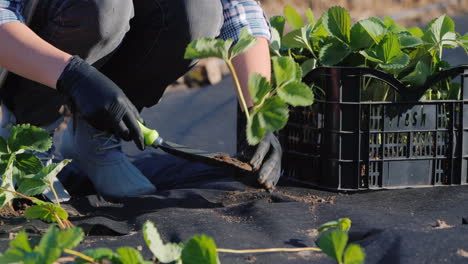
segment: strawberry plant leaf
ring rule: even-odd
[[[344,232],[348,232],[350,230],[352,222],[351,221],[349,218],[340,218],[338,221],[338,229],[344,231]]]
[[[51,185],[54,180],[58,174],[71,160],[67,159],[65,159],[58,163],[54,163],[49,165],[49,166],[43,168],[39,173],[34,176],[34,179],[43,180],[45,183]]]
[[[259,122],[262,128],[266,131],[276,131],[282,129],[286,125],[288,118],[289,112],[288,107],[284,101],[278,96],[274,96],[265,100],[264,104],[258,109],[258,114]]]
[[[457,38],[457,42],[460,46],[464,48],[467,53],[468,53],[468,34],[467,32],[464,36],[460,36]]]
[[[272,28],[276,29],[280,37],[282,37],[284,33],[284,29],[286,21],[285,17],[281,16],[274,16],[270,18],[270,23]]]
[[[285,102],[293,106],[308,106],[312,104],[314,99],[314,95],[311,89],[306,84],[301,82],[295,81],[277,89],[278,96]]]
[[[299,29],[294,30],[285,35],[283,39],[283,45],[288,48],[305,48],[310,50],[311,48],[309,41],[309,35],[311,34],[312,28],[309,24]]]
[[[253,146],[256,145],[262,140],[266,133],[265,129],[264,129],[260,123],[259,115],[258,112],[254,112],[251,117],[248,121],[247,123],[246,132],[248,144]]]
[[[9,154],[8,145],[6,141],[3,137],[0,136],[0,154],[8,154],[8,152]]]
[[[123,247],[118,249],[117,248],[116,252],[118,255],[118,260],[123,264],[144,264],[145,262],[140,252],[135,249],[127,247]]]
[[[455,25],[452,19],[447,16],[444,14],[434,19],[427,25],[425,35],[424,33],[423,40],[425,41],[432,44],[439,45],[442,41],[447,32],[455,32]]]
[[[312,23],[311,24],[315,23],[315,17],[313,12],[312,9],[308,8],[307,8],[305,13],[307,18],[308,23]]]
[[[386,70],[391,73],[398,73],[398,71],[404,68],[409,64],[409,60],[410,60],[408,55],[404,53],[403,53],[398,56],[394,57],[387,63],[379,64],[379,65],[382,69]]]
[[[5,253],[0,255],[0,263],[24,263],[25,256],[31,253],[32,249],[28,240],[28,237],[26,233],[22,231],[17,234],[15,238],[11,241],[9,247],[6,251]]]
[[[18,192],[28,196],[33,196],[41,194],[48,188],[48,186],[44,181],[37,179],[29,178],[25,178],[20,181],[19,180],[18,188]]]
[[[274,55],[279,56],[280,56],[280,51],[282,43],[281,37],[278,32],[275,28],[272,28],[271,31],[271,38],[269,48],[270,46],[270,50]]]
[[[310,72],[314,69],[315,69],[317,64],[317,60],[313,58],[305,61],[301,64],[302,73],[302,77],[301,79],[307,75]]]
[[[319,58],[322,64],[328,66],[332,66],[337,64],[347,57],[351,52],[349,46],[335,39],[332,39],[331,42],[322,47],[319,54]]]
[[[410,27],[412,28],[408,28],[407,31],[411,33],[411,35],[415,37],[422,38],[424,36],[424,32],[418,27]]]
[[[298,29],[304,26],[304,21],[302,18],[292,6],[285,6],[284,10],[284,14],[287,21],[290,24],[293,29]]]
[[[396,23],[392,18],[388,17],[384,17],[383,22],[386,27],[390,33],[391,32],[396,33],[405,32],[407,31],[406,28]]]
[[[335,221],[331,221],[323,224],[318,228],[318,232],[323,232],[328,230],[332,228],[335,228],[341,230],[345,232],[348,232],[351,226],[351,220],[348,218],[341,218]]]
[[[451,82],[449,86],[449,88],[447,96],[448,101],[449,100],[460,100],[461,96],[461,84],[459,83]]]
[[[52,263],[58,259],[62,255],[62,250],[58,242],[59,235],[60,231],[55,225],[51,225],[46,233],[42,237],[36,249],[35,249],[39,254],[40,261],[37,263]]]
[[[365,257],[366,256],[364,251],[359,245],[355,244],[349,244],[344,253],[344,264],[360,264],[364,263]]]
[[[380,19],[375,17],[371,17],[371,18],[366,19],[359,22],[360,25],[365,29],[368,34],[374,41],[377,45],[380,42],[381,38],[380,36],[385,34],[389,32],[388,31],[385,25]]]
[[[184,57],[186,59],[199,59],[212,57],[216,57],[225,60],[229,60],[229,50],[234,40],[229,39],[225,41],[220,39],[201,38],[193,41],[187,46]]]
[[[99,248],[95,249],[92,249],[81,252],[85,255],[90,257],[99,262],[105,259],[111,261],[111,263],[118,263],[117,257],[115,253],[110,249],[106,248]],[[75,264],[82,264],[89,263],[89,262],[81,258],[77,258]]]
[[[72,227],[62,230],[60,230],[58,236],[57,240],[59,247],[60,245],[61,250],[66,249],[71,249],[79,245],[82,241],[84,237],[84,234],[80,227]]]
[[[248,82],[248,87],[250,95],[254,105],[258,105],[262,102],[264,98],[272,88],[271,85],[265,77],[255,72],[251,74],[251,75]]]
[[[345,43],[350,43],[351,18],[347,10],[341,7],[331,7],[324,13],[322,17],[323,21],[323,25],[329,34],[339,39]]]
[[[351,29],[350,36],[350,45],[353,51],[357,51],[362,49],[366,49],[370,47],[374,42],[374,41],[367,32],[365,28],[359,23],[355,23]]]
[[[2,178],[1,187],[7,190],[14,192],[15,190],[14,184],[13,181],[13,170],[14,166],[13,165],[15,158],[16,155],[14,153],[9,156],[9,157],[7,162],[2,164],[1,165]],[[6,191],[0,190],[0,208],[1,208],[15,197],[15,194]]]
[[[38,157],[31,153],[21,153],[16,155],[16,158],[14,162],[15,167],[20,170],[26,174],[36,174],[40,172],[44,167],[41,161]]]
[[[297,76],[297,70],[301,67],[296,65],[298,64],[290,57],[274,57],[273,59],[272,57],[273,65],[273,70],[276,83],[277,86],[281,86],[288,82],[295,80],[296,80]]]
[[[456,33],[452,32],[448,32],[442,37],[441,44],[442,44],[444,48],[456,48],[458,45],[457,41],[457,37]]]
[[[318,239],[317,244],[322,250],[325,253],[330,257],[337,261],[338,263],[342,263],[343,256],[343,252],[347,244],[348,240],[348,236],[346,232],[339,230],[333,230],[325,233]]]
[[[421,38],[413,36],[401,35],[403,36],[399,36],[399,41],[402,49],[403,48],[413,48],[418,47],[424,44]]]
[[[232,47],[230,56],[228,57],[233,58],[242,53],[245,52],[254,46],[258,42],[257,39],[248,32],[247,28],[243,28],[241,31],[239,39],[236,44]]]
[[[430,66],[426,63],[422,61],[419,61],[416,65],[414,69],[414,70],[404,77],[400,79],[403,83],[405,83],[409,84],[413,87],[418,87],[422,86],[430,75],[431,73]]]
[[[147,245],[153,254],[159,262],[164,263],[169,263],[177,261],[181,258],[182,248],[179,244],[171,243],[164,244],[159,233],[157,229],[152,222],[148,221],[143,225],[143,231],[144,239]]]
[[[34,219],[39,219],[43,221],[51,223],[56,222],[58,221],[55,217],[56,214],[61,220],[65,220],[68,219],[68,214],[64,209],[59,206],[52,203],[43,202],[41,203],[30,207],[25,210],[24,215],[26,218],[31,220]]]
[[[8,139],[8,146],[11,152],[15,152],[21,149],[30,150],[40,152],[44,152],[50,149],[52,145],[52,141],[50,136],[48,132],[43,129],[28,124],[19,125],[13,126],[10,135]]]
[[[218,257],[216,250],[216,245],[214,241],[210,237],[203,235],[199,236],[195,236],[190,239],[187,243],[182,252],[182,262],[185,264],[216,264],[220,263]]]

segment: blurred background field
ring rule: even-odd
[[[283,12],[284,6],[289,5],[294,7],[303,13],[307,7],[312,9],[317,18],[327,9],[333,6],[342,6],[349,10],[353,20],[357,21],[372,16],[390,16],[397,20],[401,24],[406,26],[419,25],[427,23],[433,18],[443,13],[453,16],[468,13],[468,0],[377,0],[260,0],[268,16],[281,15]]]

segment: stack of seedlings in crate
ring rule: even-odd
[[[342,7],[331,7],[317,20],[310,9],[306,11],[307,22],[292,7],[285,7],[285,16],[271,17],[273,39],[270,45],[272,56],[291,57],[302,66],[303,80],[314,90],[315,102],[311,107],[297,107],[292,109],[288,123],[280,133],[284,154],[283,163],[286,176],[297,181],[335,190],[350,190],[468,184],[467,177],[468,127],[464,114],[468,109],[464,99],[468,99],[468,66],[451,67],[442,57],[444,49],[461,47],[468,53],[468,33],[463,36],[456,32],[453,20],[445,15],[435,18],[423,29],[402,27],[389,17],[383,18],[372,17],[352,24],[349,13]],[[285,35],[284,30],[286,22],[294,29]]]

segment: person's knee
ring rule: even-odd
[[[192,40],[204,37],[210,38],[214,38],[218,36],[224,21],[223,14],[223,9],[222,5],[220,1],[206,0],[199,0],[195,1],[191,0],[185,0],[185,3],[188,21],[190,28],[190,33]]]

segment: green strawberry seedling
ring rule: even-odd
[[[25,198],[36,204],[26,209],[25,214],[26,218],[31,219],[40,219],[47,222],[57,222],[63,229],[72,225],[69,221],[67,212],[57,204],[45,202],[31,196],[42,194],[49,187],[57,198],[56,192],[52,184],[60,170],[70,162],[70,160],[64,160],[59,163],[53,163],[45,167],[39,158],[32,153],[37,152],[45,152],[50,149],[52,142],[50,135],[45,130],[27,124],[22,125],[13,126],[8,141],[0,136],[0,171],[2,175],[2,181],[0,189],[0,208],[6,205],[11,206],[11,200],[17,197]],[[16,182],[16,189],[14,182]]]
[[[317,242],[317,244],[322,250],[325,253],[340,264],[360,264],[364,263],[365,258],[365,254],[363,249],[359,245],[355,244],[348,244],[348,232],[351,227],[351,220],[347,218],[342,218],[337,221],[333,221],[324,224],[317,230],[322,233]]]
[[[272,33],[273,38],[270,46],[271,54],[275,56],[290,56],[302,66],[304,76],[309,72],[319,66],[334,66],[367,67],[384,71],[398,79],[409,88],[415,88],[423,86],[429,77],[450,67],[449,63],[442,59],[443,49],[462,47],[468,54],[468,33],[463,36],[455,31],[455,25],[452,19],[445,15],[436,18],[429,23],[423,31],[417,27],[409,28],[402,27],[389,17],[381,18],[373,17],[362,20],[352,25],[349,13],[343,7],[333,7],[329,9],[316,21],[311,9],[306,10],[307,22],[303,20],[296,10],[289,6],[284,9],[285,16],[271,17]],[[460,85],[447,80],[439,84],[433,89],[428,90],[424,99],[433,100],[458,99],[460,94]],[[375,82],[371,79],[364,78],[364,100],[379,101],[386,101],[389,97],[389,87]],[[285,35],[283,34],[286,21],[290,24],[293,30]],[[398,99],[395,94],[393,99]]]
[[[255,45],[257,41],[255,37],[251,36],[244,28],[237,43],[233,44],[233,40],[229,40],[211,39],[205,38],[193,41],[188,45],[185,55],[185,59],[198,59],[212,57],[216,57],[224,60],[231,71],[243,110],[246,116],[247,121],[246,134],[249,145],[256,145],[261,141],[266,133],[276,131],[281,129],[286,125],[289,114],[289,110],[288,105],[293,106],[310,106],[313,102],[314,96],[311,89],[301,81],[302,77],[302,69],[291,57],[272,57],[274,83],[270,83],[267,79],[258,74],[254,73],[249,77],[248,88],[254,106],[249,110],[242,94],[242,92],[236,72],[232,63],[232,59]]]

